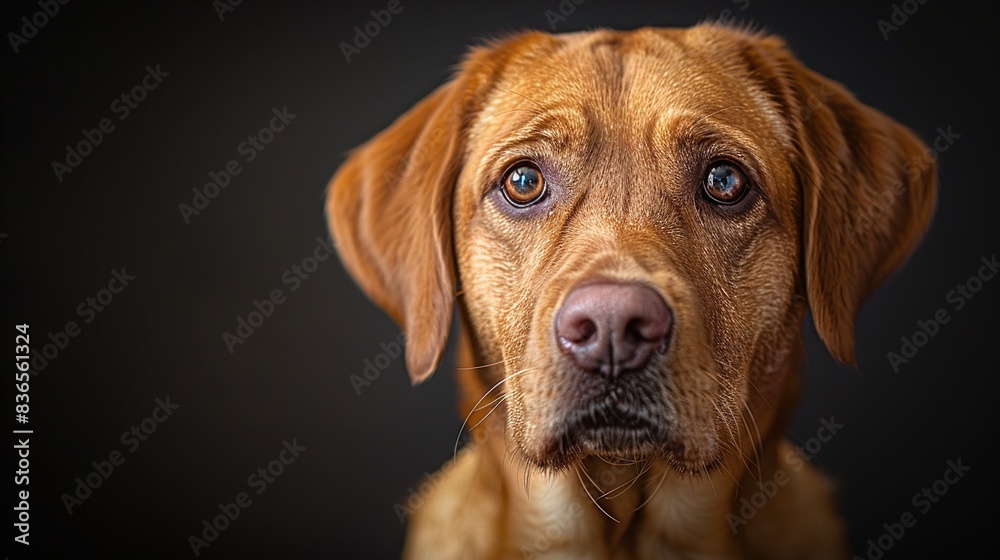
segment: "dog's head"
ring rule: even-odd
[[[935,200],[935,164],[923,145],[904,127],[857,101],[839,85],[804,68],[777,38],[709,25],[683,30],[599,31],[561,35],[526,33],[472,52],[453,79],[351,155],[331,183],[327,211],[343,261],[364,290],[405,329],[407,366],[415,383],[432,374],[444,349],[456,300],[481,361],[500,363],[491,382],[504,378],[506,424],[517,447],[534,465],[557,470],[586,455],[622,458],[664,458],[681,470],[705,470],[734,448],[743,417],[777,402],[807,304],[826,347],[842,362],[854,362],[853,322],[862,302],[909,255],[928,224]]]

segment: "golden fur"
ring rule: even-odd
[[[426,503],[411,518],[405,557],[418,559],[500,558],[847,558],[846,537],[827,479],[801,459],[783,436],[797,400],[801,328],[807,309],[830,352],[844,363],[854,363],[853,321],[865,299],[909,256],[929,223],[935,200],[935,167],[924,159],[925,148],[907,128],[853,98],[843,87],[803,67],[777,37],[703,24],[690,29],[605,30],[559,35],[529,32],[473,50],[452,79],[351,155],[330,183],[327,214],[343,262],[365,292],[404,328],[407,364],[414,384],[432,375],[445,348],[456,303],[460,322],[461,409],[476,438],[445,471]],[[675,321],[669,350],[657,363],[662,401],[669,403],[670,435],[654,453],[598,455],[571,450],[552,451],[553,429],[564,419],[573,372],[551,335],[553,317],[570,289],[591,277],[642,283],[653,287],[671,307]],[[755,188],[740,211],[711,207],[696,196],[707,162],[720,156],[742,163]],[[528,158],[539,163],[553,189],[543,206],[514,214],[496,193],[497,181],[512,161]],[[753,518],[732,529],[739,502],[781,471],[790,478]]]

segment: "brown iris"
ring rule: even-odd
[[[544,177],[536,165],[529,162],[521,162],[511,167],[504,176],[503,184],[505,197],[512,205],[520,207],[531,205],[541,199],[546,189]]]
[[[748,181],[743,172],[736,166],[728,162],[715,162],[709,166],[703,189],[705,196],[712,202],[725,205],[734,204],[742,199],[749,186]]]

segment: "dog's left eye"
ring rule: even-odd
[[[723,161],[718,161],[709,165],[703,188],[704,195],[711,201],[717,204],[728,205],[735,204],[741,200],[749,188],[749,183],[744,173],[736,165]]]
[[[545,181],[541,172],[535,164],[528,162],[521,162],[511,167],[506,173],[503,180],[503,192],[508,202],[515,206],[520,207],[528,206],[538,201],[544,196],[546,189]]]

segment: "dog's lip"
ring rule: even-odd
[[[621,404],[610,399],[605,399],[600,402],[575,409],[568,413],[563,424],[564,428],[551,451],[557,454],[580,452],[587,453],[594,453],[611,457],[639,457],[654,453],[665,435],[664,425],[643,409]]]
[[[582,431],[622,430],[631,431],[653,431],[658,424],[644,411],[631,406],[621,404],[611,399],[605,399],[601,402],[570,411],[566,418],[567,429]]]
[[[656,414],[658,407],[648,408],[606,398],[568,413],[557,436],[549,440],[539,455],[532,455],[534,463],[543,468],[555,470],[564,469],[585,456],[594,456],[614,461],[641,461],[654,458],[662,459],[674,470],[688,474],[704,474],[724,464],[724,456],[718,449],[692,457],[685,449],[685,444],[671,436],[671,423],[663,416]]]

